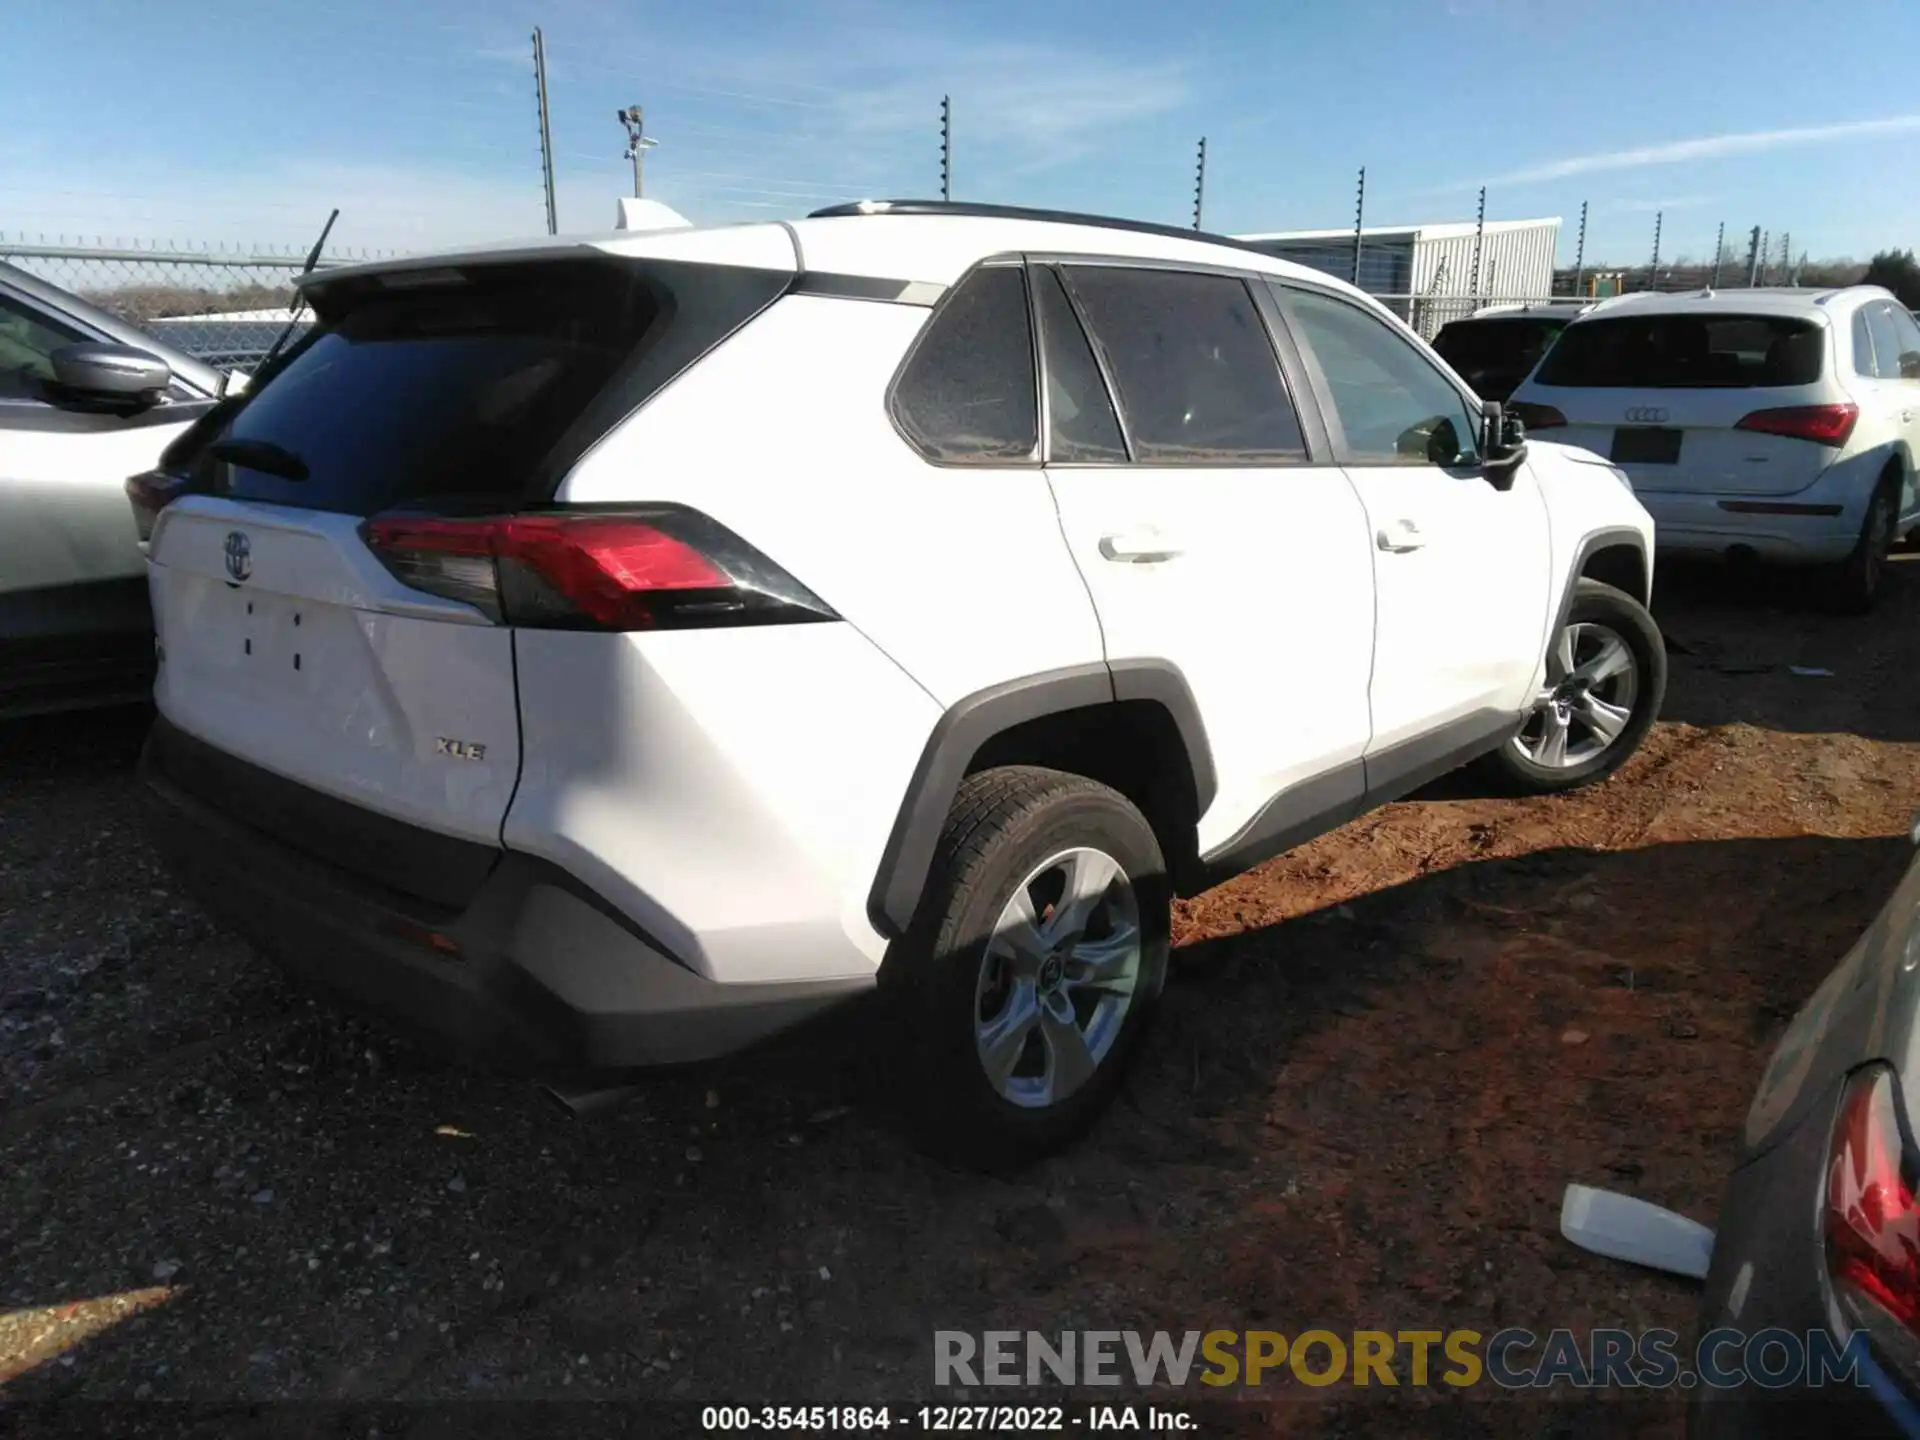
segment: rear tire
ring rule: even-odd
[[[1824,576],[1824,596],[1830,609],[1839,614],[1862,615],[1872,611],[1884,587],[1886,563],[1894,542],[1898,516],[1898,481],[1890,484],[1883,481],[1870,502],[1857,544],[1848,557],[1828,569]]]
[[[1667,680],[1667,656],[1660,633],[1648,610],[1629,594],[1592,579],[1581,578],[1563,629],[1553,638],[1544,686],[1518,735],[1486,758],[1493,776],[1508,792],[1526,795],[1559,793],[1597,782],[1616,771],[1641,745],[1659,713]]]
[[[886,982],[912,1082],[901,1095],[920,1145],[942,1158],[991,1172],[1013,1169],[1061,1149],[1082,1134],[1109,1103],[1152,1017],[1167,971],[1171,893],[1158,841],[1140,811],[1120,793],[1083,777],[1035,767],[1002,767],[967,776],[956,796],[938,847],[919,915],[888,961]]]

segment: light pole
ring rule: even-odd
[[[617,118],[624,126],[628,135],[628,145],[624,158],[631,160],[633,168],[634,197],[639,198],[643,196],[643,162],[645,151],[655,146],[658,142],[646,137],[644,131],[642,106],[635,104],[617,112]]]

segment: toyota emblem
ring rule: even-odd
[[[237,530],[228,532],[224,542],[225,567],[230,577],[235,581],[244,581],[251,575],[251,549],[249,537],[243,532]]]
[[[1668,420],[1670,411],[1661,407],[1644,406],[1628,408],[1625,412],[1625,419],[1632,423],[1659,424]]]

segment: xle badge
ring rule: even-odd
[[[437,737],[435,741],[435,754],[465,761],[483,761],[487,748],[480,744],[442,737]]]

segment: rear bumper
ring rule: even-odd
[[[1830,464],[1812,483],[1794,494],[1767,494],[1661,490],[1662,477],[1643,467],[1630,471],[1638,498],[1656,521],[1658,547],[1671,552],[1720,555],[1741,546],[1761,558],[1779,564],[1814,564],[1843,560],[1858,543],[1871,499],[1881,483],[1888,457],[1885,451],[1865,451]],[[1920,520],[1911,496],[1903,494],[1902,530]]]
[[[1762,559],[1781,564],[1816,564],[1844,559],[1856,545],[1864,518],[1864,506],[1808,493],[1782,497],[1667,493],[1636,491],[1641,503],[1655,519],[1658,548],[1671,552],[1722,555],[1739,547],[1749,550]],[[1799,506],[1796,510],[1751,508]]]
[[[704,1060],[737,1051],[872,988],[871,977],[767,984],[719,984],[694,973],[578,881],[547,862],[503,851],[455,906],[392,889],[306,852],[230,813],[222,801],[253,786],[288,787],[292,784],[209,748],[160,720],[141,758],[152,831],[163,858],[201,905],[282,964],[376,1013],[497,1066],[544,1076],[591,1076],[641,1067]],[[414,836],[421,853],[432,856],[448,842],[422,829]],[[388,857],[407,840],[382,820],[380,842]],[[208,776],[214,769],[228,771],[236,785],[210,786]]]

